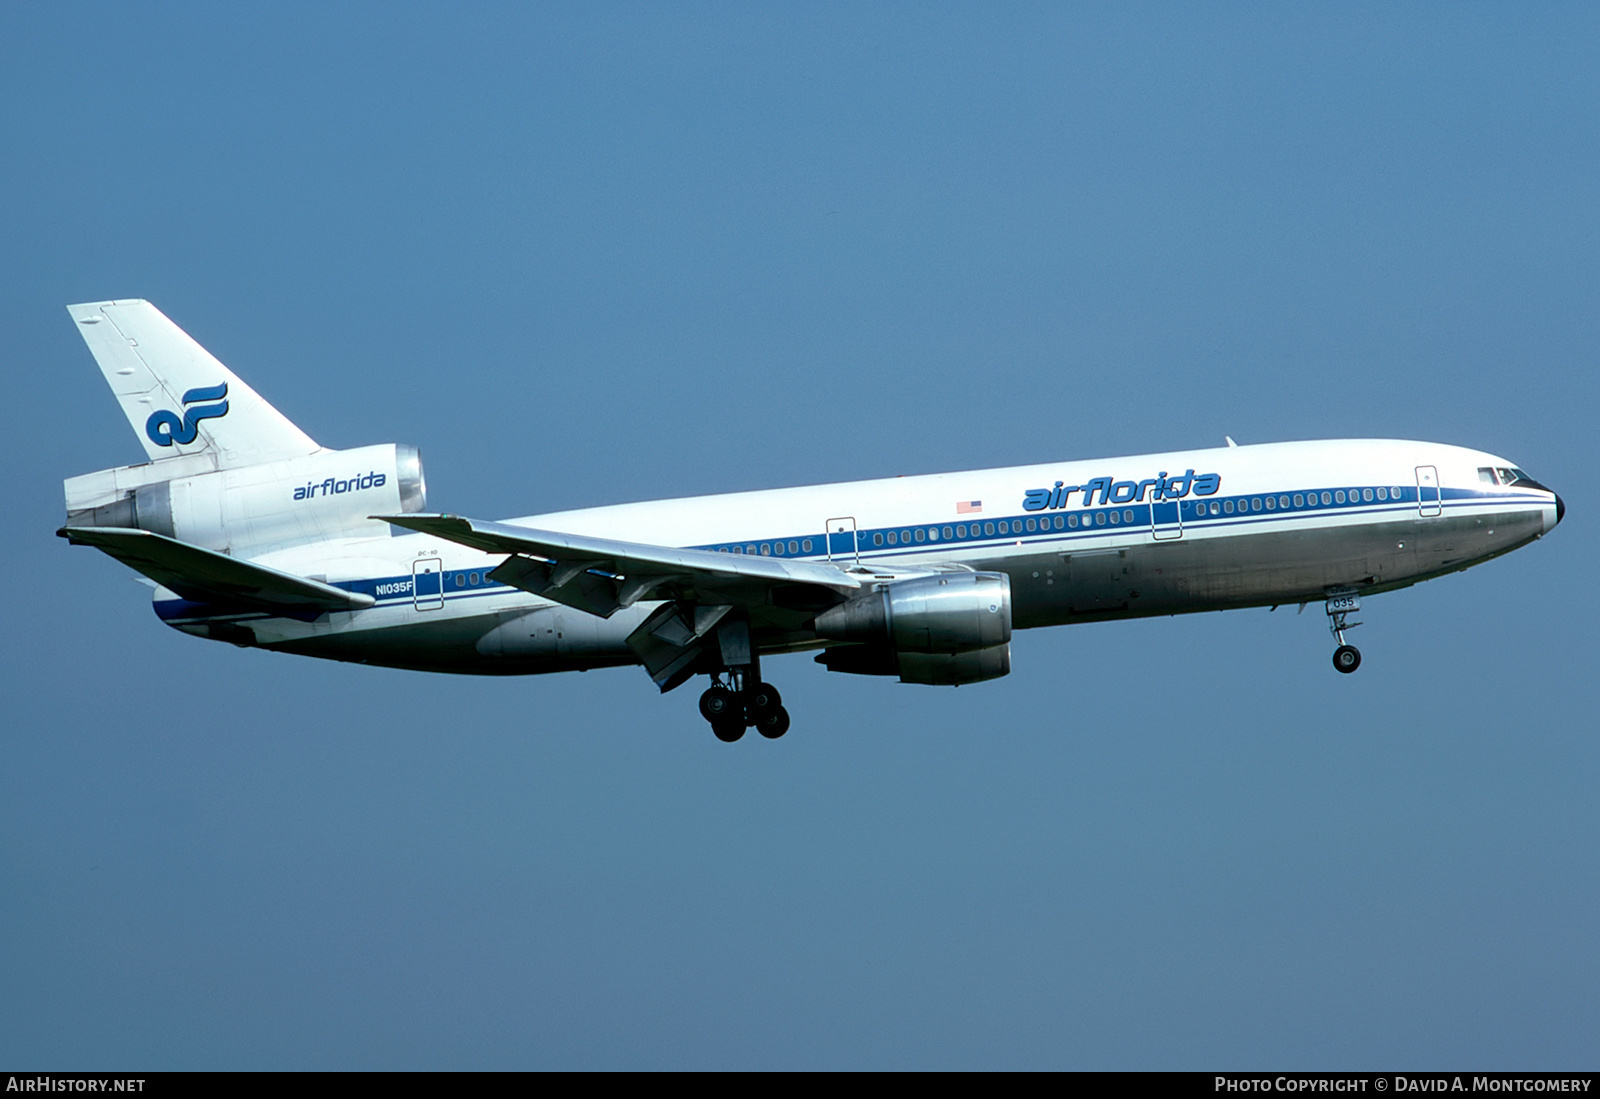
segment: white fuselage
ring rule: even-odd
[[[1504,458],[1454,446],[1394,440],[1340,440],[1259,445],[843,483],[599,507],[510,520],[511,525],[639,543],[806,560],[871,570],[887,583],[898,570],[954,567],[1008,574],[1017,628],[1322,599],[1333,591],[1389,591],[1491,558],[1541,536],[1558,521],[1556,496],[1532,481],[1506,484],[1482,472],[1514,466]],[[493,674],[548,672],[636,662],[624,640],[659,603],[642,602],[602,619],[487,578],[505,558],[422,534],[393,535],[375,523],[371,533],[249,555],[263,565],[372,595],[376,605],[304,621],[184,602],[165,590],[156,593],[157,614],[187,632],[308,655],[418,669]],[[827,644],[793,614],[751,611],[751,636],[762,653],[817,649]]]

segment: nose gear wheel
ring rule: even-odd
[[[1357,670],[1361,662],[1361,655],[1358,649],[1346,642],[1344,632],[1363,623],[1347,621],[1347,616],[1360,611],[1359,597],[1353,589],[1329,590],[1324,612],[1328,615],[1330,629],[1338,644],[1332,658],[1333,665],[1339,673],[1349,674]]]

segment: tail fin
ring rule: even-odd
[[[151,460],[209,452],[217,468],[244,466],[310,454],[320,449],[316,443],[147,301],[129,300],[70,305],[69,311]]]

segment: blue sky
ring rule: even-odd
[[[1594,492],[1600,13],[1585,5],[1061,5],[163,6],[9,4],[0,15],[0,315],[10,342],[7,541],[18,564],[6,614],[0,832],[0,1064],[45,1068],[704,1067],[1593,1068],[1600,1031],[1600,834]],[[1265,610],[1025,632],[1007,679],[951,691],[827,673],[802,656],[768,662],[796,722],[783,742],[716,743],[684,690],[661,699],[638,669],[497,682],[340,666],[203,643],[162,628],[121,565],[58,540],[62,477],[138,460],[141,453],[62,307],[110,297],[148,297],[326,446],[408,441],[424,450],[432,507],[488,518],[636,499],[1242,442],[1361,436],[1435,439],[1503,453],[1563,494],[1569,516],[1552,537],[1476,570],[1366,601],[1359,674],[1337,676],[1322,616]]]

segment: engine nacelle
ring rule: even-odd
[[[256,553],[319,541],[385,533],[385,526],[368,518],[372,514],[421,512],[426,506],[425,482],[418,448],[403,444],[384,444],[341,451],[325,450],[301,457],[237,468],[191,472],[193,455],[91,474],[66,481],[68,526],[141,528],[207,548],[236,553]]]
[[[831,670],[861,674],[898,675],[903,682],[942,685],[976,682],[1008,675],[1012,614],[1008,575],[1001,573],[951,573],[902,581],[823,612],[814,621],[819,637],[855,644],[827,650],[816,659]]]
[[[1002,677],[1010,673],[1009,643],[960,653],[940,654],[900,653],[883,646],[849,645],[828,649],[815,658],[831,671],[872,675],[898,675],[901,682],[928,685],[961,685]]]

